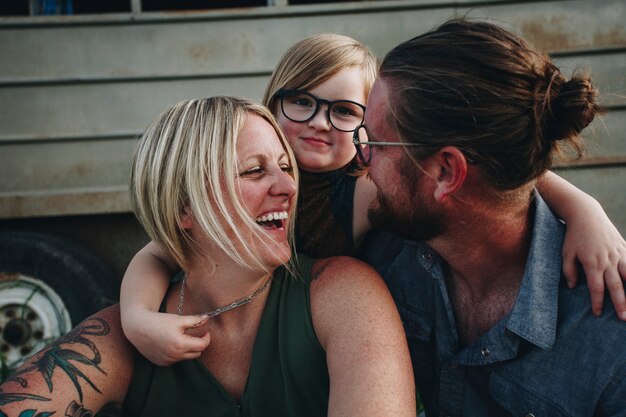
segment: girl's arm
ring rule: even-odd
[[[311,286],[311,309],[314,328],[319,341],[326,352],[330,382],[328,417],[351,415],[365,417],[414,417],[416,413],[416,403],[414,381],[407,343],[397,310],[384,282],[374,270],[364,263],[351,258],[342,257],[318,260],[313,268]]]
[[[196,316],[180,316],[173,314],[159,313],[159,308],[169,285],[169,278],[179,271],[179,267],[170,255],[152,241],[136,254],[130,263],[122,281],[120,299],[121,317],[122,327],[127,338],[147,359],[160,366],[169,365],[180,360],[196,358],[209,344],[210,336],[207,332],[201,337],[191,336],[185,333],[186,329],[203,324],[207,319]]]
[[[608,218],[599,203],[593,198],[552,172],[548,172],[539,179],[537,186],[542,196],[548,204],[567,224],[567,228],[563,250],[563,272],[570,287],[576,286],[577,278],[577,260],[581,264],[585,272],[591,297],[593,313],[597,315],[601,314],[605,288],[609,291],[614,306],[619,317],[626,322],[626,302],[622,280],[626,280],[626,243],[618,231]]]

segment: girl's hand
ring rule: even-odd
[[[582,208],[575,218],[569,220],[563,248],[563,271],[570,289],[576,285],[578,278],[578,262],[581,264],[586,276],[592,303],[592,310],[595,315],[601,315],[605,291],[607,288],[618,316],[626,322],[626,301],[623,282],[626,278],[626,243],[618,231],[608,218],[599,204],[591,211],[586,213]]]
[[[207,316],[180,316],[173,314],[161,313],[145,310],[135,310],[133,314],[132,322],[136,325],[124,326],[124,332],[129,340],[143,356],[158,366],[167,366],[182,360],[193,359],[199,357],[203,350],[209,345],[211,337],[208,331],[202,332],[201,328],[208,320]],[[194,336],[186,332],[194,328]]]

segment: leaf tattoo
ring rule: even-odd
[[[94,317],[89,319],[49,345],[46,349],[38,354],[38,359],[31,364],[19,370],[9,378],[26,387],[28,383],[20,375],[35,371],[39,371],[46,382],[50,392],[53,391],[52,375],[58,367],[68,376],[77,390],[81,403],[84,396],[79,381],[79,377],[83,380],[97,392],[101,392],[88,376],[75,366],[73,362],[89,365],[106,375],[105,371],[100,368],[101,356],[95,344],[84,336],[104,336],[110,332],[110,328],[107,322],[100,318]],[[93,353],[92,359],[79,352],[68,348],[68,345],[75,345],[76,343],[85,346]],[[2,396],[7,394],[0,393],[0,401],[2,401]]]
[[[44,401],[50,401],[50,399],[36,395],[24,393],[8,393],[0,392],[0,406],[2,406],[12,402],[21,401],[29,399],[29,400]],[[3,415],[4,414],[0,414],[0,417]]]
[[[54,412],[44,412],[38,413],[36,412],[38,411],[30,409],[32,410],[25,410],[20,413],[18,417],[48,417],[54,414]],[[0,412],[0,417],[8,417],[6,414],[1,411]]]

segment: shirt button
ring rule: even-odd
[[[422,258],[426,261],[430,261],[432,257],[431,253],[425,252],[422,254]]]
[[[490,355],[490,349],[489,351],[488,347],[482,347],[481,350],[481,355],[485,358],[489,357]]]

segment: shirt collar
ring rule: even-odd
[[[559,221],[538,193],[534,192],[535,212],[531,243],[523,280],[514,306],[511,312],[506,326],[508,330],[543,349],[549,349],[555,344],[556,332],[558,305],[558,293],[561,274],[562,257],[561,251],[565,229],[563,223]]]

